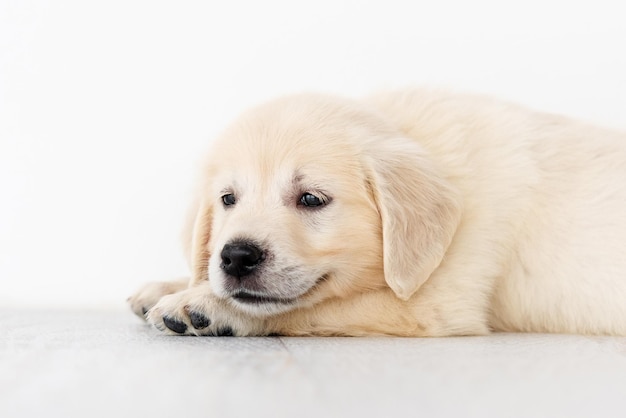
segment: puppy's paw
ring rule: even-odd
[[[262,319],[249,317],[236,310],[225,301],[212,295],[207,283],[195,286],[180,292],[162,297],[155,306],[150,309],[146,315],[147,321],[159,330],[172,335],[225,336],[266,335]]]
[[[175,281],[167,282],[151,282],[144,285],[134,294],[127,299],[132,311],[138,316],[143,319],[145,319],[147,312],[164,296],[186,289],[188,285],[188,278]]]

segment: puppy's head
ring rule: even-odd
[[[388,286],[402,299],[408,299],[439,265],[458,223],[459,209],[454,192],[414,141],[407,139],[390,127],[372,111],[354,103],[321,96],[302,96],[286,98],[264,105],[245,114],[215,142],[204,173],[192,231],[191,256],[195,281],[209,280],[214,293],[249,313],[257,315],[275,314],[333,297],[340,297]]]

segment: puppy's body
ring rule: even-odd
[[[217,141],[204,170],[187,238],[193,275],[189,288],[159,299],[151,286],[132,298],[133,309],[152,308],[147,319],[161,328],[191,334],[264,335],[274,333],[293,335],[361,335],[382,334],[416,336],[476,335],[492,330],[626,335],[626,136],[555,116],[539,114],[481,97],[419,90],[379,95],[361,104],[322,96],[296,96],[275,101],[247,113]],[[225,264],[224,249],[233,243],[260,250],[251,272],[233,274]],[[311,207],[299,203],[306,193],[321,199],[322,205]],[[191,319],[201,316],[211,320],[211,326],[201,327]],[[232,194],[235,204],[225,205],[220,198]]]
[[[495,101],[473,97],[448,97],[408,94],[401,99],[392,94],[378,99],[378,108],[408,136],[420,142],[440,164],[449,179],[463,195],[463,220],[445,261],[432,278],[468,275],[466,280],[479,282],[488,297],[489,326],[494,330],[600,333],[626,334],[626,136],[586,125],[560,117],[534,113]]]

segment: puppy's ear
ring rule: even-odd
[[[184,248],[192,274],[190,284],[195,284],[208,279],[208,263],[210,255],[208,245],[210,239],[212,218],[212,206],[206,202],[198,200],[193,203],[189,210],[186,223],[183,232],[183,240]]]
[[[371,185],[382,223],[384,268],[385,280],[397,296],[404,300],[408,300],[430,276],[441,262],[451,242],[459,222],[461,214],[460,198],[452,186],[442,175],[418,144],[404,137],[377,142],[369,151],[369,160]]]

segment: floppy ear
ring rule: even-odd
[[[429,277],[441,262],[452,240],[461,216],[461,206],[458,194],[425,154],[424,150],[414,141],[404,138],[397,138],[388,140],[382,140],[372,145],[369,155],[370,176],[374,197],[382,220],[384,271],[386,282],[398,297],[407,301]]]
[[[206,202],[196,201],[190,207],[183,233],[183,240],[184,248],[192,274],[190,285],[192,285],[208,279],[208,263],[210,255],[208,245],[210,237],[212,217],[212,206]]]

